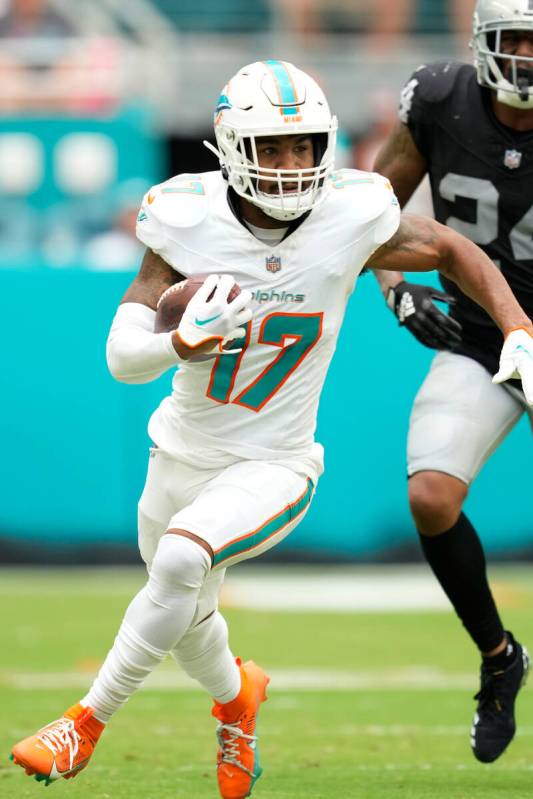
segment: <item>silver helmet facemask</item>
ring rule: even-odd
[[[529,0],[479,0],[474,13],[472,46],[479,83],[497,92],[497,98],[499,102],[521,109],[533,108],[533,57],[502,52],[502,37],[504,33],[511,31],[533,33],[533,7],[529,8]]]

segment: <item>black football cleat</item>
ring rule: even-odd
[[[507,668],[502,670],[491,670],[482,662],[480,675],[481,681],[481,689],[474,697],[478,702],[471,731],[471,745],[475,756],[480,762],[489,763],[495,761],[505,750],[513,738],[516,730],[514,707],[516,698],[521,686],[525,684],[530,666],[530,658],[527,649],[515,641],[511,633],[507,632],[506,635],[515,648],[515,658]]]

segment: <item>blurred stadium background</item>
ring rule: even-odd
[[[395,119],[399,90],[420,63],[441,58],[467,58],[473,0],[19,0],[0,0],[0,325],[2,329],[0,507],[0,638],[1,751],[56,715],[83,692],[108,649],[128,601],[144,580],[136,547],[136,504],[146,472],[148,415],[171,384],[169,373],[152,385],[132,387],[115,383],[105,369],[105,342],[111,317],[143,254],[133,235],[136,213],[145,188],[173,174],[217,168],[201,140],[212,139],[212,110],[222,84],[243,64],[267,57],[290,60],[319,78],[341,123],[338,163],[367,169]],[[263,758],[268,774],[257,794],[283,799],[346,797],[422,799],[525,799],[530,796],[532,712],[521,708],[519,741],[490,772],[470,757],[468,738],[478,666],[475,652],[425,565],[404,565],[421,559],[407,506],[404,445],[410,405],[432,355],[397,326],[369,275],[353,297],[322,400],[318,434],[326,449],[326,470],[310,513],[292,537],[264,558],[231,571],[222,598],[235,652],[258,660],[273,674],[272,695],[262,716]],[[167,663],[146,688],[113,723],[91,769],[77,780],[51,789],[81,797],[139,799],[214,796],[209,703]],[[496,567],[495,592],[507,622],[527,643],[533,605],[529,559],[532,553],[530,434],[524,419],[484,470],[467,503],[492,560],[522,561],[522,568]],[[0,762],[0,795],[9,799],[32,797],[38,786]],[[426,189],[414,201],[418,210],[432,213]]]

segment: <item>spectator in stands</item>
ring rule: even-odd
[[[302,0],[272,0],[278,10],[278,27],[309,37],[325,32],[334,33],[364,33],[375,36],[382,46],[388,45],[395,37],[415,32],[434,33],[447,33],[451,31],[462,37],[469,31],[474,0],[393,0]]]
[[[13,113],[32,111],[92,112],[106,110],[116,105],[118,93],[117,43],[111,38],[85,38],[82,48],[73,38],[81,36],[74,13],[69,16],[59,13],[48,0],[11,0],[3,7],[0,0],[0,38],[3,43],[0,59],[0,110]]]
[[[58,40],[64,39],[74,34],[74,29],[68,20],[51,8],[46,0],[10,0],[0,19],[0,38],[3,42],[0,64],[0,108],[10,113],[45,106],[49,108],[54,106],[48,85],[50,81],[49,72],[55,70],[65,55],[65,47],[58,44]]]
[[[181,31],[228,33],[255,33],[262,30],[268,30],[271,26],[271,0],[203,0],[199,2],[195,0],[155,0],[155,4],[172,22]]]
[[[69,21],[49,6],[48,0],[10,0],[3,13],[0,17],[0,38],[23,38],[28,37],[35,38],[39,37],[56,38],[74,35],[74,30]]]
[[[391,39],[410,30],[414,22],[416,7],[416,0],[397,0],[393,3],[387,0],[325,0],[272,0],[276,5],[278,13],[278,28],[299,34],[308,39],[325,33],[336,34],[366,34],[375,37],[378,47],[387,47]]]

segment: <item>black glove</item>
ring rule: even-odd
[[[433,299],[450,304],[455,304],[455,298],[443,292],[428,286],[402,281],[394,287],[389,288],[387,295],[387,304],[395,314],[399,321],[399,325],[404,325],[415,337],[419,342],[428,347],[440,350],[451,350],[461,342],[461,326],[457,321],[441,311],[434,303]]]

